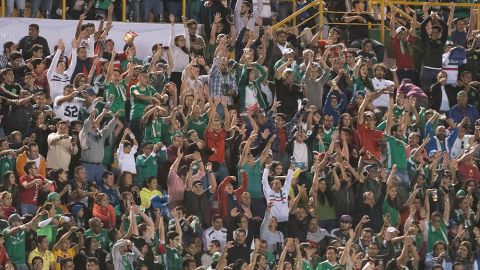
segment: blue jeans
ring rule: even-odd
[[[195,19],[198,22],[202,21],[201,20],[201,8],[203,4],[203,1],[197,0],[189,0],[187,3],[188,7],[186,12],[187,18],[191,19]]]
[[[440,71],[440,69],[434,69],[423,67],[422,66],[421,73],[421,89],[425,92],[429,92],[432,85],[437,82],[437,76]]]
[[[102,183],[103,179],[102,178],[105,171],[105,170],[102,164],[97,164],[82,162],[82,166],[85,168],[88,180],[89,183],[95,182],[97,185],[99,188]]]
[[[250,207],[253,217],[259,217],[264,218],[265,214],[266,206],[266,202],[264,198],[251,198],[251,203]]]
[[[127,19],[128,19],[133,22],[140,22],[140,2],[137,0],[132,0],[127,7]]]
[[[34,216],[36,215],[37,207],[36,205],[28,204],[20,204],[20,208],[22,216],[23,215],[30,214]]]
[[[293,13],[293,9],[292,4],[291,2],[283,1],[278,1],[276,5],[276,8],[279,15],[279,21],[283,20],[291,14]]]
[[[154,15],[156,20],[160,20],[163,14],[164,6],[163,0],[143,0],[143,22],[149,22],[149,16],[152,11]]]
[[[31,5],[30,19],[31,18],[36,18],[39,10],[41,8],[43,12],[49,11],[50,14],[51,12],[53,1],[51,0],[32,0]]]
[[[15,3],[17,7],[17,9],[20,13],[20,10],[22,14],[19,14],[20,17],[23,17],[23,12],[25,9],[25,0],[7,0],[6,3],[6,17],[10,17],[13,15],[14,5]]]
[[[408,193],[409,195],[410,187],[410,180],[408,175],[408,171],[406,170],[397,170],[397,175],[400,179],[400,184],[404,189],[407,195]]]
[[[229,173],[227,165],[224,163],[222,164],[220,164],[218,170],[214,172],[216,179],[218,184],[222,182],[228,175],[229,177]]]
[[[167,11],[169,14],[173,14],[175,17],[176,18],[181,18],[182,14],[182,5],[181,1],[177,2],[174,2],[170,1],[168,2],[167,3]],[[189,8],[190,7],[187,7],[187,11]]]

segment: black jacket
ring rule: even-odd
[[[421,24],[421,37],[423,49],[423,56],[422,60],[423,66],[433,67],[438,68],[442,68],[442,56],[444,52],[445,43],[446,43],[448,35],[448,26],[443,20],[439,20],[439,23],[443,29],[442,32],[442,36],[436,40],[432,40],[428,35],[426,28],[427,24],[431,21],[431,17],[427,17]]]
[[[429,97],[429,103],[431,108],[437,111],[439,111],[441,105],[442,97],[441,86],[439,82],[437,82],[431,86],[430,90],[427,94]],[[457,89],[453,86],[449,84],[445,84],[445,90],[447,95],[450,107],[452,107],[457,103],[456,98],[457,93]]]

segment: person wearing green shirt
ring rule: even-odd
[[[15,150],[9,149],[9,145],[7,139],[0,139],[0,175],[2,178],[4,174],[8,171],[15,171],[16,165]]]
[[[150,86],[150,82],[149,77],[147,72],[141,71],[138,76],[139,82],[135,85],[131,86],[130,91],[130,100],[131,104],[130,119],[130,128],[134,134],[138,141],[142,141],[142,133],[141,119],[144,114],[145,107],[150,104],[160,104],[161,96],[154,88]]]
[[[148,142],[144,143],[142,150],[144,152],[136,157],[136,167],[137,173],[135,177],[135,185],[139,187],[143,185],[144,181],[150,177],[156,177],[159,165],[167,160],[167,149],[164,144],[160,142],[155,144]]]
[[[247,186],[247,191],[251,197],[251,207],[253,216],[264,216],[266,208],[264,201],[263,187],[261,182],[263,171],[263,166],[267,158],[273,142],[274,136],[271,137],[261,155],[257,160],[252,154],[250,150],[252,144],[257,138],[256,134],[252,134],[248,139],[243,149],[241,149],[242,152],[240,157],[238,174],[238,179],[243,179],[241,171],[243,169],[248,174],[248,179],[252,179]]]
[[[11,260],[17,267],[17,269],[24,270],[28,269],[27,265],[26,256],[26,237],[27,231],[35,231],[37,222],[41,216],[46,214],[46,211],[42,211],[35,216],[31,221],[25,224],[22,223],[22,218],[17,214],[12,214],[8,219],[9,228],[4,229],[2,233],[4,237],[4,245],[6,249],[7,253]]]
[[[448,242],[448,231],[447,226],[449,225],[450,215],[450,201],[449,196],[444,196],[444,210],[443,215],[438,212],[434,212],[430,215],[426,214],[423,225],[424,227],[423,233],[427,243],[426,249],[426,253],[432,252],[435,242],[439,241]],[[430,196],[432,192],[431,190],[427,190],[424,202],[425,212],[430,214]]]
[[[316,270],[334,270],[345,269],[345,266],[340,265],[337,261],[336,256],[337,258],[337,249],[332,246],[328,246],[326,250],[326,260],[322,262],[317,266]]]
[[[111,103],[109,110],[115,113],[120,110],[120,117],[123,121],[125,117],[125,109],[126,93],[127,85],[129,85],[133,74],[134,65],[131,62],[128,66],[127,74],[125,78],[126,79],[122,79],[122,74],[120,69],[115,69],[114,66],[115,57],[116,53],[112,53],[112,57],[111,57],[107,71],[107,75],[104,82],[105,88],[104,97],[107,103]]]
[[[195,130],[197,134],[199,139],[203,140],[204,138],[205,131],[208,124],[209,118],[209,114],[210,110],[208,110],[202,114],[202,110],[200,106],[198,104],[194,104],[192,107],[191,113],[187,115],[188,126],[188,130]]]
[[[149,142],[155,144],[161,142],[166,143],[163,139],[165,128],[168,128],[171,121],[176,115],[177,110],[175,109],[173,110],[171,115],[167,117],[168,111],[161,107],[157,106],[150,105],[145,108],[146,112],[141,119],[144,129],[144,135],[143,142]]]
[[[103,226],[102,222],[96,217],[94,217],[89,220],[89,225],[90,229],[86,230],[84,234],[84,238],[90,237],[94,237],[102,248],[106,250],[111,250],[109,249],[110,243],[110,239],[108,236],[108,232]]]
[[[240,76],[238,85],[239,101],[240,102],[239,107],[241,112],[252,108],[253,107],[257,107],[261,109],[266,109],[267,104],[266,104],[261,93],[261,84],[267,76],[267,72],[265,70],[260,64],[256,63],[248,63],[244,65]],[[256,74],[257,73],[261,74],[258,78]]]
[[[166,253],[165,257],[166,265],[166,270],[183,270],[183,257],[181,256],[181,252],[179,248],[180,244],[182,241],[181,234],[175,231],[169,231],[166,236],[166,240],[168,241]],[[179,223],[177,218],[175,223]],[[179,227],[179,224],[175,226]]]

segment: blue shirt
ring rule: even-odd
[[[458,129],[457,127],[452,129],[449,134],[446,138],[444,142],[440,142],[435,135],[435,133],[433,129],[433,126],[431,122],[427,122],[425,128],[425,137],[429,136],[431,138],[429,142],[426,147],[427,151],[427,153],[429,153],[433,150],[450,152],[450,150],[453,146],[454,143],[458,136]],[[439,145],[440,147],[442,149],[439,149]]]
[[[332,95],[334,95],[334,93],[331,92],[333,91],[329,91],[324,105],[323,110],[324,115],[329,115],[333,116],[333,125],[336,126],[338,125],[338,122],[342,113],[345,109],[346,105],[346,98],[345,94],[341,93],[339,97],[337,93],[335,95],[337,98],[338,102],[336,107],[331,106]]]
[[[467,117],[469,119],[470,125],[473,125],[477,119],[479,119],[480,117],[479,113],[476,107],[472,105],[468,104],[467,103],[467,107],[463,108],[461,107],[457,104],[451,108],[449,114],[449,118],[453,119],[455,123],[459,123],[464,119],[462,118]]]

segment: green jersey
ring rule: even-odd
[[[4,245],[6,249],[7,253],[13,262],[17,265],[22,264],[26,264],[26,231],[21,230],[16,233],[12,235],[9,234],[10,228],[6,228],[3,232],[4,238]]]
[[[182,270],[183,268],[183,259],[178,249],[167,247],[165,261],[166,259],[166,269],[169,270]]]
[[[115,113],[119,110],[124,110],[120,112],[120,117],[124,117],[125,115],[126,90],[127,86],[125,80],[121,80],[119,84],[118,85],[111,82],[106,86],[105,92],[104,96],[106,101],[108,101],[110,96],[114,96],[113,97],[112,105],[110,109],[113,113]]]
[[[150,102],[141,100],[135,97],[134,92],[137,91],[142,95],[146,96],[151,97],[156,93],[154,88],[150,87],[152,86],[147,86],[143,89],[137,84],[138,85],[133,85],[130,89],[130,96],[131,108],[130,119],[132,120],[139,119],[144,115],[144,111],[146,106],[150,104],[148,103]]]
[[[85,238],[90,237],[94,237],[97,241],[101,247],[108,251],[109,250],[110,242],[108,235],[108,233],[106,229],[101,229],[100,233],[99,234],[95,234],[91,229],[87,229],[89,230],[85,231],[84,236]]]
[[[330,262],[326,261],[322,261],[317,267],[316,270],[336,270],[345,269],[345,267],[340,265],[337,263],[336,262],[333,266]]]
[[[390,170],[393,164],[397,164],[397,169],[400,170],[407,170],[407,160],[405,148],[405,143],[402,141],[394,137],[387,135],[386,134],[388,154],[387,157],[387,168]]]
[[[208,119],[209,121],[208,115],[209,114],[205,113],[202,115],[197,119],[190,119],[188,122],[188,129],[191,130],[195,130],[197,133],[199,138],[203,140],[205,131],[208,124]]]
[[[144,137],[143,141],[155,144],[159,142],[162,142],[162,136],[164,132],[164,128],[167,127],[168,129],[168,123],[165,123],[165,122],[164,118],[156,118],[158,119],[153,119],[149,122],[144,125]]]
[[[264,196],[263,193],[263,189],[261,180],[262,178],[262,171],[263,167],[261,163],[260,164],[260,159],[257,159],[252,167],[248,162],[240,169],[244,169],[248,176],[249,181],[248,182],[247,188],[247,192],[249,192],[252,198],[261,198]],[[242,179],[241,174],[239,171],[238,174],[239,174],[237,179]]]
[[[157,154],[153,153],[147,157],[143,154],[137,156],[136,161],[136,166],[137,174],[135,177],[135,185],[142,187],[144,180],[152,176],[157,176],[158,164],[167,160],[167,154],[166,149],[161,151]]]
[[[10,157],[10,155],[7,155],[0,157],[0,176],[3,177],[4,173],[8,171],[10,171],[14,172],[16,167],[16,159]]]

